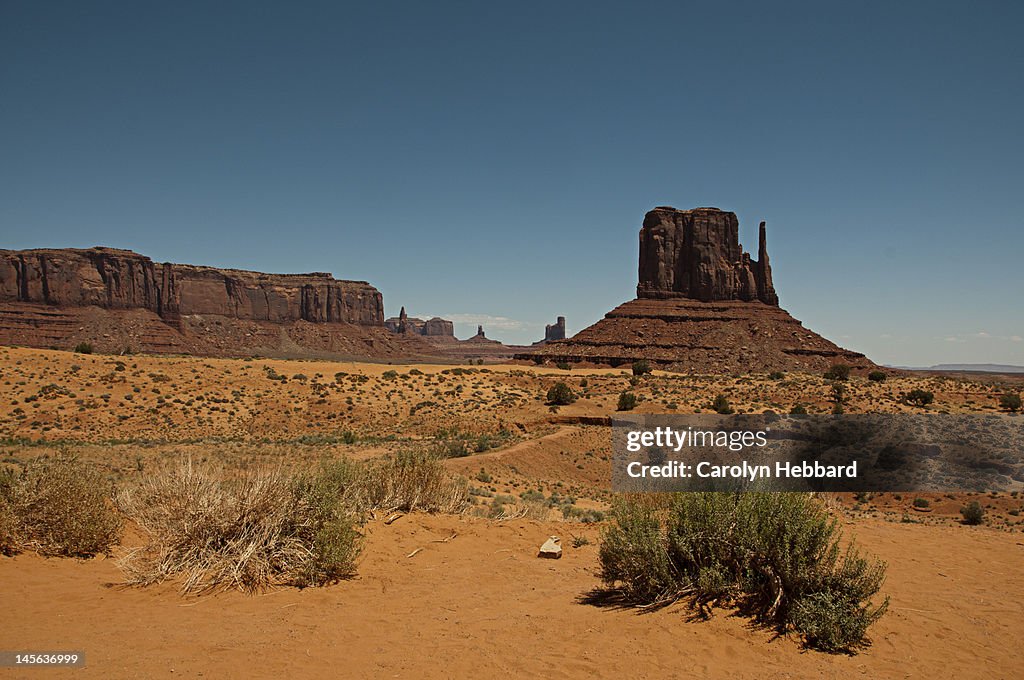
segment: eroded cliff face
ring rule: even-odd
[[[771,271],[767,253],[765,224],[761,222],[758,260],[753,260],[740,246],[738,235],[738,221],[735,214],[714,208],[699,208],[691,210],[678,210],[668,207],[659,207],[646,214],[640,234],[639,280],[637,290],[638,298],[662,298],[683,297],[707,302],[729,300],[752,301],[757,300],[776,307],[779,302],[772,283]]]
[[[176,322],[184,315],[218,315],[237,319],[283,323],[301,320],[316,323],[347,323],[368,326],[381,326],[383,322],[382,294],[366,282],[337,280],[325,273],[282,275],[154,262],[147,257],[130,251],[102,248],[85,250],[69,249],[53,250],[45,249],[20,251],[0,250],[0,302],[24,302],[68,308],[94,306],[106,309],[144,309],[155,313],[166,321]]]

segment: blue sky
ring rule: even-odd
[[[714,206],[738,212],[744,246],[755,251],[757,222],[767,219],[770,252],[782,305],[809,327],[882,363],[921,365],[943,362],[1024,363],[1024,180],[1022,4],[1014,2],[785,3],[174,2],[44,2],[0,1],[0,248],[118,246],[170,261],[284,272],[330,271],[340,278],[369,280],[383,292],[387,313],[454,318],[463,337],[483,323],[490,336],[510,342],[532,342],[560,314],[574,333],[635,294],[638,229],[645,211],[657,205]]]

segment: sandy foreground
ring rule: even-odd
[[[804,651],[795,639],[753,627],[749,620],[719,609],[710,621],[691,621],[683,606],[647,613],[583,603],[583,597],[596,586],[598,527],[569,523],[543,523],[527,520],[495,522],[469,517],[410,515],[388,525],[378,521],[367,524],[367,543],[356,579],[326,588],[282,589],[255,596],[234,592],[183,599],[171,584],[145,589],[115,587],[121,577],[113,559],[78,561],[25,555],[0,559],[0,592],[5,605],[2,648],[84,650],[88,662],[83,669],[1,669],[2,677],[146,678],[157,677],[263,678],[278,677],[694,677],[769,678],[828,677],[1012,678],[1024,670],[1021,623],[1024,612],[1024,543],[1019,535],[968,527],[907,525],[864,519],[847,528],[864,548],[890,562],[884,592],[892,596],[891,609],[872,629],[873,646],[854,656]],[[565,537],[565,556],[557,561],[536,558],[537,547],[550,533]],[[590,545],[572,549],[570,535],[589,537]]]

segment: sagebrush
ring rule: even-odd
[[[732,602],[762,622],[782,630],[796,630],[809,646],[828,651],[850,650],[865,643],[867,628],[886,612],[888,599],[876,606],[871,601],[883,583],[886,564],[863,557],[852,544],[843,550],[838,525],[818,500],[807,494],[779,493],[682,493],[661,497],[625,497],[615,501],[612,524],[604,533],[599,555],[604,583],[619,590],[628,601],[641,605],[664,604],[682,599],[706,615],[714,604]]]
[[[112,483],[98,467],[84,463],[73,457],[60,456],[55,458],[41,458],[29,463],[19,474],[7,470],[0,481],[0,551],[8,554],[27,549],[49,556],[84,557],[107,553],[120,537],[122,522],[111,503]]]

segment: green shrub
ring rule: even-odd
[[[774,371],[768,374],[769,379],[774,380],[781,380],[785,377],[785,373],[781,371]]]
[[[824,377],[829,380],[833,380],[844,381],[848,379],[850,374],[851,368],[849,365],[840,363],[832,365],[824,374]]]
[[[382,378],[388,380],[392,380],[397,379],[398,375],[397,371],[393,370],[389,370],[382,373]]]
[[[790,415],[807,415],[808,412],[806,406],[802,404],[795,404],[790,410]]]
[[[638,403],[638,399],[635,393],[628,391],[623,391],[619,396],[617,406],[617,411],[630,411],[636,408]]]
[[[92,344],[87,342],[80,342],[73,347],[73,352],[77,353],[86,354],[92,354],[94,350]]]
[[[19,537],[23,547],[34,549],[41,554],[74,557],[85,557],[106,553],[118,540],[123,523],[110,502],[112,485],[98,469],[70,457],[59,457],[52,459],[39,459],[29,464],[13,482],[8,482],[8,495],[10,510],[17,519]]]
[[[905,395],[905,399],[908,403],[919,406],[926,406],[934,401],[934,396],[932,392],[921,389],[913,389]]]
[[[634,376],[643,376],[651,373],[652,369],[650,364],[645,358],[632,363],[632,372]]]
[[[702,613],[715,602],[731,600],[758,619],[781,630],[795,629],[809,646],[828,651],[851,649],[864,644],[867,628],[886,611],[888,599],[876,607],[871,601],[884,582],[885,564],[862,557],[853,545],[842,551],[839,525],[809,493],[746,493],[676,493],[658,508],[653,498],[622,497],[613,506],[612,525],[604,531],[599,552],[602,580],[629,601],[639,605],[664,604],[683,598]]]
[[[550,388],[547,394],[547,403],[553,405],[567,405],[576,401],[576,396],[572,389],[564,382],[559,381]]]
[[[867,376],[870,381],[877,382],[884,382],[887,378],[887,374],[882,371],[878,370],[872,370]]]
[[[913,506],[917,508],[922,508],[922,509],[930,507],[930,501],[924,498],[918,497],[913,500]]]
[[[717,413],[724,415],[728,415],[735,412],[728,399],[725,395],[720,394],[716,396],[712,404],[712,409]]]
[[[960,512],[964,519],[964,523],[970,525],[979,525],[983,523],[985,513],[984,510],[978,501],[972,500],[968,505],[961,508]]]
[[[1001,408],[1010,412],[1013,413],[1021,410],[1022,406],[1022,400],[1020,394],[1008,393],[1001,395],[999,403]]]
[[[555,367],[561,370],[565,370],[566,371],[571,370],[571,367],[569,363],[565,362],[556,362]]]

